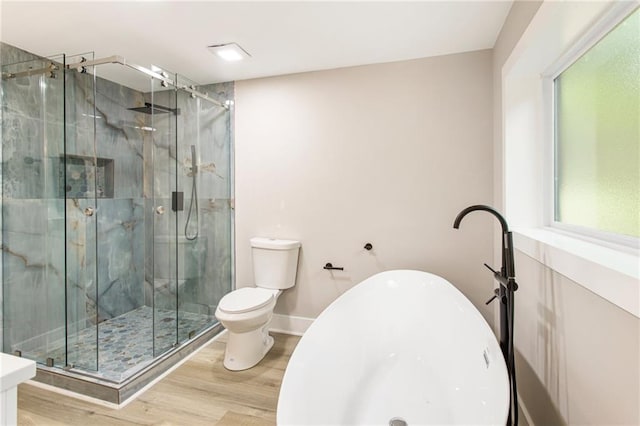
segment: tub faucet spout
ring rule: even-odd
[[[461,211],[454,220],[453,228],[458,229],[463,218],[468,214],[474,211],[485,211],[494,215],[500,223],[502,228],[502,263],[500,273],[494,273],[495,278],[506,288],[513,287],[513,291],[517,290],[517,285],[515,281],[514,261],[512,237],[512,233],[509,231],[507,222],[503,216],[492,207],[484,205],[472,205]]]

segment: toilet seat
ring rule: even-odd
[[[238,289],[229,293],[222,298],[218,306],[221,311],[228,313],[236,313],[236,314],[248,312],[259,309],[273,301],[274,295],[278,292],[273,290],[254,287],[247,287]]]

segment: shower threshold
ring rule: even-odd
[[[223,330],[222,324],[214,323],[190,339],[168,350],[156,358],[141,362],[126,371],[109,370],[107,366],[102,373],[76,368],[68,368],[50,367],[43,365],[38,365],[35,381],[69,391],[115,404],[120,405],[158,377],[209,341]],[[112,368],[121,367],[124,359],[117,359],[111,364]],[[126,336],[126,331],[122,334]],[[120,348],[116,344],[115,348]]]

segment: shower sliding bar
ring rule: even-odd
[[[113,63],[123,65],[143,73],[151,77],[159,80],[175,87],[184,90],[192,95],[208,101],[218,106],[228,110],[229,106],[218,101],[208,96],[207,94],[200,92],[189,86],[179,84],[175,81],[159,73],[139,65],[127,62],[125,58],[117,55],[106,57],[88,61],[84,60],[76,63],[66,65],[66,68],[71,70],[76,69],[80,69],[85,67]]]
[[[50,77],[55,78],[55,71],[59,70],[59,65],[53,62],[49,62],[51,63],[47,66],[39,69],[29,69],[25,71],[13,73],[2,73],[2,79],[5,80],[22,77],[43,74],[48,73]]]

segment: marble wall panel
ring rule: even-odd
[[[90,286],[87,293],[89,300],[97,304],[98,312],[98,321],[115,317],[144,305],[144,261],[145,257],[143,199],[98,199],[98,232],[97,236],[98,276],[97,301],[91,297],[96,294]]]
[[[98,199],[96,214],[90,218],[84,215],[84,208],[94,204],[92,199],[67,200],[67,220],[68,226],[67,243],[67,273],[69,290],[70,322],[77,329],[118,316],[143,305],[144,253],[144,227],[143,200],[119,199]]]
[[[143,195],[143,172],[144,168],[143,155],[143,141],[145,131],[141,129],[149,124],[149,115],[128,110],[128,108],[138,105],[143,101],[143,94],[128,88],[103,80],[97,87],[97,95],[96,102],[99,119],[97,121],[97,138],[96,151],[97,157],[114,159],[114,182],[115,198],[141,199]]]
[[[216,198],[227,199],[232,198],[233,178],[232,168],[233,132],[233,106],[229,111],[221,108],[203,103],[199,128],[200,136],[200,162],[201,178],[200,185],[202,189],[200,196],[204,198]],[[201,87],[200,90],[207,92],[214,98],[223,103],[234,100],[233,83],[221,83]]]
[[[64,146],[63,110],[64,86],[62,75],[58,73],[58,78],[51,78],[44,74],[2,79],[2,148],[3,174],[2,185],[4,197],[37,199],[50,197],[57,177],[57,161],[53,161],[63,152]],[[31,67],[40,67],[49,61],[37,60],[10,65],[3,65],[3,72],[8,69],[14,72],[26,71]],[[3,57],[27,57],[26,53],[20,54],[19,50],[3,44],[0,48]]]
[[[232,237],[232,232],[230,218],[232,212],[226,199],[215,203],[201,203],[201,222],[200,235],[197,244],[191,248],[190,258],[192,264],[185,263],[183,267],[192,268],[196,267],[203,273],[200,277],[187,279],[181,290],[180,307],[188,312],[213,314],[221,298],[231,290],[232,284],[232,274],[233,264],[230,250]]]
[[[68,326],[70,331],[74,333],[95,323],[95,311],[88,309],[89,303],[88,289],[96,284],[97,279],[96,268],[96,225],[95,218],[86,216],[84,212],[85,208],[93,206],[93,201],[86,199],[66,199],[66,217],[65,224],[67,228],[66,247],[66,262]]]
[[[4,351],[11,352],[16,349],[29,350],[38,345],[61,337],[47,334],[64,328],[64,230],[59,218],[65,210],[61,200],[42,200],[4,199],[3,204],[4,223],[16,224],[9,229],[3,228],[3,264],[4,322],[5,327],[4,344]]]
[[[4,198],[27,199],[53,198],[57,196],[59,179],[60,164],[59,157],[64,148],[63,143],[64,127],[62,123],[47,122],[40,120],[28,120],[22,115],[7,111],[3,115],[3,170],[2,189]],[[47,150],[43,150],[43,141],[48,141]]]

